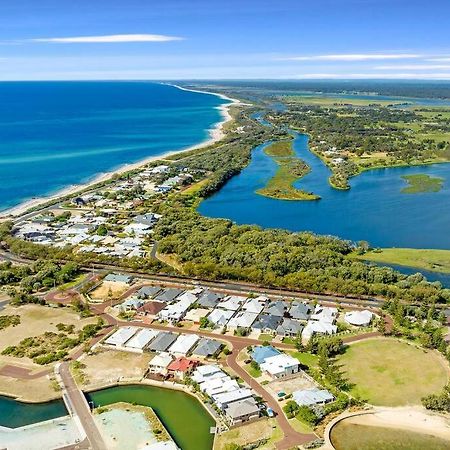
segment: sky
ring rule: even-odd
[[[351,79],[355,78],[408,79],[450,79],[450,0],[152,0],[0,0],[0,80],[169,79]]]

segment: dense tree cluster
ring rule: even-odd
[[[442,289],[439,283],[428,283],[419,275],[405,276],[389,268],[373,266],[348,258],[353,246],[350,242],[332,237],[315,235],[307,232],[294,233],[278,229],[265,229],[255,226],[234,224],[228,220],[207,218],[201,216],[195,211],[180,204],[176,206],[164,209],[163,217],[155,228],[155,237],[159,242],[159,252],[176,255],[186,274],[191,276],[218,279],[244,280],[268,285],[299,289],[314,293],[336,293],[344,295],[356,295],[381,296],[389,298],[398,298],[412,302],[432,301],[437,302],[444,302],[450,298],[450,292]]]

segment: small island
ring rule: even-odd
[[[264,150],[265,154],[272,158],[279,166],[277,171],[273,177],[269,180],[266,186],[256,191],[257,194],[272,198],[284,200],[319,200],[320,196],[314,194],[294,187],[293,183],[310,172],[310,167],[302,160],[295,155],[292,146],[292,141],[279,141],[271,144]]]
[[[432,177],[428,175],[424,174],[416,174],[414,175],[406,175],[401,177],[408,183],[408,186],[402,189],[401,192],[406,194],[410,194],[432,192],[439,192],[442,188],[444,179],[439,177]]]

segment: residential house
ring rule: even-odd
[[[144,328],[138,331],[125,345],[126,348],[132,350],[139,352],[143,352],[145,348],[160,332],[155,330]]]
[[[198,362],[184,357],[178,357],[167,366],[168,374],[182,381],[186,376],[190,375],[198,364]]]
[[[199,340],[199,336],[192,334],[180,334],[174,343],[169,347],[167,351],[172,354],[177,355],[187,355],[194,346]]]
[[[250,328],[255,321],[258,315],[259,314],[243,311],[239,311],[236,315],[231,318],[228,323],[228,326],[234,328]]]
[[[295,402],[300,406],[308,406],[323,405],[330,402],[334,401],[334,397],[331,393],[326,390],[321,390],[317,388],[308,389],[295,391],[292,395]]]
[[[234,313],[234,311],[227,310],[223,310],[218,308],[212,311],[207,317],[208,320],[213,324],[218,327],[221,327],[227,325],[228,321],[233,317]]]
[[[260,409],[254,398],[250,397],[245,399],[234,402],[228,405],[225,410],[225,414],[230,421],[232,425],[241,424],[239,423],[247,422],[260,416]]]
[[[284,317],[288,308],[288,304],[286,302],[280,301],[274,301],[276,302],[271,302],[267,304],[264,310],[264,313],[273,316],[280,317]]]
[[[156,316],[160,311],[166,307],[165,303],[154,301],[148,301],[150,302],[146,302],[141,306],[137,309],[137,314],[143,316]]]
[[[173,362],[173,356],[165,352],[161,352],[154,357],[149,363],[148,367],[149,369],[149,373],[164,376],[168,375],[168,366]]]
[[[282,324],[283,318],[279,316],[268,314],[262,314],[252,326],[253,329],[260,330],[259,332],[272,334],[276,332],[277,328]]]
[[[217,305],[223,297],[223,295],[219,293],[212,292],[208,290],[205,290],[199,297],[197,301],[198,305],[204,308],[213,308],[217,306]]]
[[[291,307],[289,310],[289,316],[293,319],[298,320],[305,321],[309,320],[309,318],[313,311],[312,306],[306,303],[297,302],[293,302]]]
[[[275,348],[269,345],[270,346],[264,346],[260,345],[262,346],[255,346],[251,354],[252,359],[258,363],[258,364],[262,364],[267,358],[275,356],[281,354],[281,352]]]
[[[280,336],[291,337],[295,337],[301,333],[303,329],[303,325],[299,321],[288,318],[284,318],[282,323],[278,326],[277,330],[277,334]]]
[[[237,296],[228,296],[218,305],[220,308],[232,311],[237,311],[245,301],[246,299],[245,297]]]
[[[298,360],[284,353],[282,353],[277,355],[266,358],[260,365],[261,370],[269,374],[271,377],[276,379],[285,377],[300,372],[300,365]]]
[[[310,317],[311,320],[314,320],[322,322],[327,322],[333,324],[335,321],[337,317],[338,312],[337,308],[331,307],[327,307],[319,305],[316,305],[316,307],[314,313]]]
[[[192,354],[196,356],[207,357],[213,357],[217,355],[220,351],[223,346],[223,344],[213,339],[201,338],[192,353]]]
[[[149,344],[148,349],[155,352],[164,352],[177,340],[178,334],[171,332],[167,332],[163,331],[158,334],[153,341]]]
[[[337,326],[325,321],[318,321],[310,320],[304,328],[302,332],[302,339],[309,340],[313,334],[327,334],[331,335],[337,332]]]
[[[257,314],[261,313],[269,302],[268,298],[264,296],[258,296],[260,297],[252,298],[248,298],[245,302],[242,307],[242,311],[243,310],[249,313],[253,313],[257,315]]]
[[[143,299],[147,299],[152,298],[158,294],[161,290],[161,288],[156,286],[142,286],[135,294],[138,298]]]
[[[104,341],[104,344],[117,347],[121,347],[125,345],[125,343],[133,337],[140,328],[128,326],[130,327],[121,327]]]
[[[133,277],[132,276],[119,274],[109,273],[104,279],[104,281],[109,282],[117,283],[121,283],[130,285],[133,281]]]
[[[169,303],[173,302],[176,298],[184,292],[183,290],[175,288],[170,288],[162,290],[156,297],[153,298],[157,301],[166,302],[164,303]]]
[[[219,408],[224,412],[228,405],[232,403],[240,400],[244,400],[253,396],[252,391],[247,388],[239,388],[239,389],[228,392],[217,394],[211,396],[214,401]]]

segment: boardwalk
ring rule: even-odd
[[[83,393],[77,386],[70,372],[68,363],[63,363],[56,366],[55,371],[59,379],[60,384],[63,389],[63,397],[69,409],[69,413],[77,418],[80,426],[84,432],[92,450],[107,450],[107,448],[92,416],[89,406]]]

